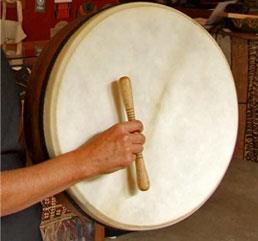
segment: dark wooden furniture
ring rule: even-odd
[[[250,98],[250,92],[249,87],[253,78],[258,78],[257,64],[251,62],[258,59],[258,34],[236,33],[233,32],[229,34],[231,38],[231,67],[235,82],[237,91],[239,108],[239,128],[237,142],[234,154],[234,158],[241,159],[248,159],[248,153],[253,152],[247,144],[247,118],[246,114],[250,104],[248,101]],[[258,161],[257,157],[253,156],[251,161]],[[254,120],[249,120],[249,124],[254,126],[254,123],[250,123]],[[258,102],[258,99],[255,101]]]
[[[46,40],[42,41],[28,41],[22,42],[19,44],[6,44],[2,46],[3,49],[11,66],[27,66],[31,68],[35,63],[37,58],[40,54],[41,52],[48,42],[49,41]]]

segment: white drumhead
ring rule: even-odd
[[[214,40],[203,28],[182,13],[162,5],[147,3],[134,3],[115,7],[98,14],[83,25],[69,40],[61,51],[51,73],[46,92],[44,108],[44,130],[48,150],[51,156],[55,156],[78,147],[91,137],[120,121],[112,89],[112,83],[125,75],[131,77],[137,118],[144,122],[146,139],[144,155],[150,179],[150,189],[146,192],[137,191],[134,181],[134,168],[128,169],[86,180],[71,187],[68,191],[81,208],[100,222],[118,228],[130,230],[143,230],[159,228],[175,223],[187,217],[200,207],[212,194],[220,182],[229,164],[235,144],[237,129],[237,101],[234,84],[230,70],[225,58]]]

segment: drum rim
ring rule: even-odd
[[[31,159],[33,163],[39,163],[49,158],[44,136],[43,129],[43,106],[45,93],[50,73],[53,66],[57,57],[63,46],[68,40],[75,31],[80,27],[82,23],[86,21],[90,16],[85,17],[81,17],[75,20],[68,25],[63,28],[58,34],[54,36],[44,48],[41,53],[33,67],[31,75],[29,80],[25,97],[24,106],[24,123],[25,145],[26,151],[28,155]],[[46,59],[51,60],[46,63]]]
[[[112,227],[119,228],[127,230],[152,230],[161,228],[169,226],[174,224],[188,217],[201,207],[210,197],[218,187],[226,172],[227,168],[226,168],[223,174],[214,189],[210,193],[206,199],[190,212],[183,216],[175,220],[167,222],[157,225],[146,225],[148,226],[140,225],[132,225],[122,224],[111,219],[104,215],[90,204],[87,202],[87,209],[85,203],[85,199],[83,205],[80,200],[73,193],[73,187],[68,189],[68,192],[73,198],[80,207],[82,209],[88,214],[96,220],[107,225]],[[229,66],[224,55],[215,40],[205,31],[203,29],[198,23],[194,22],[191,18],[176,10],[167,6],[162,5],[153,3],[138,2],[136,3],[129,3],[120,5],[106,10],[96,15],[92,18],[80,25],[78,28],[73,31],[74,35],[70,35],[68,40],[65,44],[61,49],[58,55],[54,61],[54,67],[58,62],[58,58],[61,58],[61,52],[64,51],[69,42],[73,41],[80,32],[80,28],[84,28],[85,25],[94,22],[96,17],[100,18],[97,23],[104,20],[108,16],[113,13],[120,11],[124,9],[139,7],[154,6],[169,10],[199,26],[202,32],[206,32],[206,34],[213,42],[222,55],[225,63],[228,67],[230,74],[231,72]],[[236,116],[237,114],[236,122],[238,122],[238,118],[237,97],[236,98]],[[53,75],[54,71],[49,74],[49,79]],[[45,135],[42,127],[44,139],[45,141]],[[45,101],[42,108],[45,109]],[[235,97],[236,95],[236,86],[235,88]],[[228,167],[230,163],[230,159],[227,166]],[[235,136],[235,144],[236,142],[236,134]],[[233,148],[231,157],[233,156]],[[231,73],[232,79],[233,81],[233,77]],[[42,122],[44,122],[42,117]],[[43,113],[43,111],[40,112]]]

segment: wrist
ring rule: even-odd
[[[94,162],[91,157],[90,153],[86,147],[82,147],[84,148],[79,148],[74,150],[71,152],[72,156],[72,159],[75,166],[76,172],[78,176],[76,176],[80,179],[79,181],[84,179],[90,177],[94,176],[98,174],[97,168],[95,167]]]

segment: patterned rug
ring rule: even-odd
[[[78,217],[69,210],[62,205],[63,204],[58,203],[55,197],[50,197],[45,199],[41,202],[42,206],[42,214],[40,228],[41,233],[43,241],[93,241],[95,236],[95,222],[87,217],[83,216]]]

